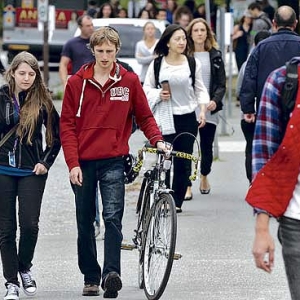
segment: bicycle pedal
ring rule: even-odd
[[[182,255],[178,253],[174,253],[173,260],[178,260],[182,258]]]
[[[124,250],[132,250],[137,248],[138,247],[134,244],[124,243],[121,244],[121,249]]]

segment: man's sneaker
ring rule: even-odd
[[[84,286],[82,295],[85,296],[98,296],[99,294],[99,286],[94,284],[85,284]]]
[[[95,221],[94,223],[95,237],[95,238],[99,236],[100,232],[100,223]]]
[[[24,292],[27,296],[33,296],[35,295],[37,290],[37,286],[32,274],[31,271],[27,270],[29,271],[19,271],[21,279]]]
[[[4,300],[19,300],[19,288],[16,284],[8,283],[7,282],[6,287],[7,289],[5,297],[4,295]]]
[[[122,286],[122,282],[120,277],[118,273],[114,272],[109,272],[104,279],[101,286],[104,291],[103,298],[117,298],[118,296],[118,291],[121,290]]]

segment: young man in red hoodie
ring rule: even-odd
[[[131,134],[133,114],[139,127],[152,144],[161,149],[165,149],[163,139],[152,114],[138,77],[135,73],[129,72],[116,62],[116,56],[120,48],[120,39],[117,31],[110,27],[102,27],[94,32],[90,39],[90,48],[95,58],[95,62],[84,65],[77,73],[68,80],[65,91],[61,116],[61,140],[66,162],[70,172],[70,179],[75,191],[76,212],[78,235],[78,261],[80,270],[84,276],[83,296],[90,296],[99,295],[99,286],[102,277],[101,287],[104,291],[104,298],[117,298],[118,292],[122,287],[122,282],[120,276],[120,258],[122,235],[122,220],[124,208],[124,169],[123,156],[129,153],[128,141]],[[103,204],[103,216],[105,225],[104,262],[102,273],[97,259],[96,242],[94,236],[95,202],[96,187],[99,181],[101,196]]]

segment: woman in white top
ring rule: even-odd
[[[207,106],[206,119],[206,125],[202,128],[199,129],[201,154],[201,171],[200,190],[201,194],[210,194],[210,185],[207,177],[211,170],[213,159],[213,143],[217,125],[219,121],[218,117],[218,113],[222,108],[223,104],[222,101],[226,91],[226,77],[224,65],[221,52],[217,50],[218,45],[214,37],[214,34],[204,18],[197,18],[192,21],[187,28],[187,33],[192,42],[188,54],[193,55],[195,58],[200,60],[202,67],[202,75],[203,81],[210,95],[210,100]]]
[[[193,152],[194,139],[189,135],[182,135],[173,142],[175,137],[182,132],[188,132],[196,136],[198,128],[205,126],[205,117],[206,105],[209,101],[209,96],[202,79],[201,63],[196,59],[195,83],[193,88],[191,73],[186,55],[187,47],[187,32],[179,25],[173,24],[168,26],[162,35],[155,48],[154,53],[162,58],[159,73],[159,84],[166,80],[169,85],[169,91],[157,86],[154,74],[154,62],[151,63],[147,72],[144,84],[144,90],[146,94],[151,108],[165,140],[172,143],[175,150],[189,153]],[[172,187],[174,191],[174,198],[178,212],[182,212],[181,208],[189,181],[190,170],[188,161],[181,159],[174,159],[174,173]],[[199,109],[197,117],[195,111],[197,106]]]
[[[144,39],[136,43],[135,58],[136,58],[138,63],[142,65],[142,68],[140,76],[140,80],[143,85],[143,81],[144,82],[147,70],[149,66],[149,65],[155,57],[154,54],[154,49],[158,41],[156,37],[156,28],[153,22],[150,21],[145,23],[143,30],[144,34],[143,38]]]

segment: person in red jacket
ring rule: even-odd
[[[293,111],[289,115],[289,119],[286,127],[285,116],[283,105],[282,91],[286,78],[286,65],[271,72],[265,84],[259,106],[253,142],[252,160],[253,170],[253,179],[245,200],[255,209],[256,214],[255,237],[253,247],[253,253],[256,266],[267,272],[271,272],[273,268],[275,245],[269,230],[270,217],[277,218],[279,224],[278,237],[282,247],[282,253],[287,277],[292,300],[300,300],[300,174],[300,88],[300,76],[298,76],[298,90]],[[300,71],[300,57],[295,57],[289,62],[298,66],[298,75]]]
[[[135,116],[137,124],[151,144],[161,149],[165,149],[163,139],[149,106],[138,77],[135,73],[128,71],[116,62],[116,56],[120,48],[120,39],[117,31],[110,27],[101,27],[93,33],[90,39],[90,49],[95,57],[95,61],[82,66],[80,70],[68,80],[64,96],[61,117],[61,140],[65,158],[70,172],[70,180],[73,186],[75,193],[76,212],[78,235],[78,261],[80,270],[84,276],[83,296],[90,296],[99,295],[99,287],[102,273],[102,279],[101,286],[104,291],[104,298],[117,298],[118,292],[122,287],[122,282],[120,276],[120,258],[122,235],[122,220],[124,208],[124,166],[123,157],[129,153],[128,141],[131,135],[132,123],[132,116]],[[104,258],[104,263],[102,272],[97,259],[97,254],[93,223],[95,218],[95,198],[96,188],[98,181],[103,205],[103,217],[105,225]]]

